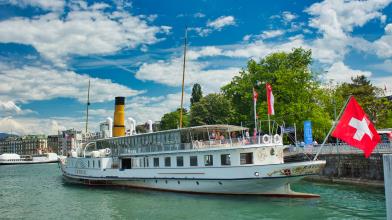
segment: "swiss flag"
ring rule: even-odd
[[[274,113],[274,97],[272,92],[272,88],[270,84],[268,82],[266,85],[267,96],[268,110],[268,115],[274,115],[275,111]]]
[[[332,134],[332,136],[340,139],[344,141],[348,144],[364,151],[366,159],[369,157],[376,146],[380,141],[380,137],[377,132],[373,124],[372,124],[363,110],[357,102],[354,97],[351,97],[344,112]]]

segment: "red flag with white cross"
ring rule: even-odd
[[[374,126],[369,119],[363,110],[357,102],[354,97],[351,97],[342,116],[332,134],[332,136],[340,139],[344,141],[348,144],[352,146],[360,149],[364,151],[365,157],[368,158],[376,146],[380,141],[380,137],[377,132]]]

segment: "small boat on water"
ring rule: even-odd
[[[0,155],[0,165],[7,165],[26,164],[30,164],[51,163],[57,163],[58,161],[58,155],[55,153],[48,153],[41,155],[33,156],[29,155],[23,156],[13,153],[5,153]]]
[[[271,135],[267,134],[249,137],[246,127],[227,125],[208,125],[162,131],[153,132],[150,125],[150,132],[141,134],[132,134],[124,137],[124,114],[123,110],[124,100],[116,99],[116,107],[113,130],[113,135],[123,134],[120,136],[102,139],[91,142],[78,152],[74,152],[68,157],[60,158],[61,170],[65,180],[72,183],[91,185],[98,185],[121,186],[180,192],[214,194],[236,194],[297,197],[319,197],[313,194],[295,192],[290,189],[290,184],[297,182],[306,176],[318,174],[327,162],[323,160],[285,163],[283,152],[285,148],[280,134]]]

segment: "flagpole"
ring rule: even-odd
[[[256,107],[256,103],[257,101],[255,97],[254,98],[255,90],[253,87],[253,93],[252,91],[253,96],[254,106],[254,120],[255,126],[254,130],[255,134],[254,136],[258,135],[257,134],[257,120]]]
[[[270,116],[267,112],[268,118],[268,122],[269,126],[268,124],[269,128],[269,135],[271,135],[270,122]]]
[[[184,89],[185,73],[186,63],[186,59],[187,41],[187,26],[185,29],[184,47],[184,52],[183,67],[182,84],[181,102],[180,115],[180,123],[179,128],[182,128],[183,118],[183,107]]]
[[[324,146],[327,140],[331,133],[334,129],[338,123],[343,112],[352,96],[351,94],[346,101],[345,104],[341,110],[338,117],[339,120],[335,121],[333,125],[329,131],[323,142],[320,147],[315,156],[313,160],[316,161],[319,154],[321,151],[321,150]]]

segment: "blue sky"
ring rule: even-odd
[[[314,62],[311,68],[321,73],[325,82],[331,81],[335,84],[349,81],[352,76],[364,74],[370,78],[374,84],[392,93],[392,0],[350,1],[337,0],[315,1],[157,1],[150,0],[136,1],[81,1],[45,0],[0,0],[0,132],[29,133],[55,133],[59,130],[71,128],[83,129],[84,125],[85,107],[88,80],[91,79],[91,93],[90,130],[97,130],[99,122],[113,115],[113,100],[115,96],[126,96],[126,116],[135,118],[141,124],[149,119],[159,120],[163,114],[179,107],[180,101],[184,31],[187,26],[189,39],[186,78],[186,104],[189,105],[189,94],[194,83],[201,83],[204,94],[216,92],[244,67],[249,59],[258,59],[277,51],[289,51],[294,47],[312,49]]]

